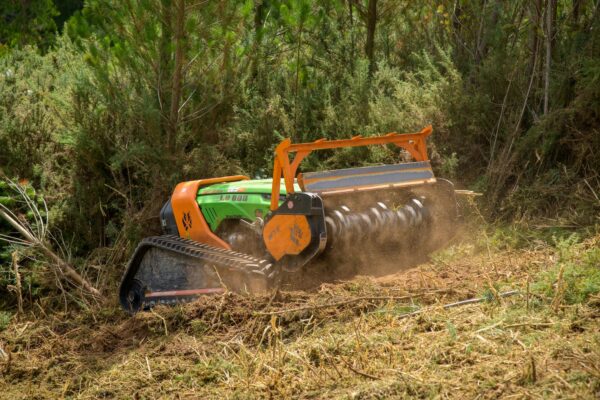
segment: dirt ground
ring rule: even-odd
[[[312,291],[281,292],[274,296],[248,297],[228,293],[173,308],[158,308],[131,318],[115,307],[46,314],[42,307],[16,319],[0,335],[0,397],[8,399],[87,398],[178,398],[182,399],[209,398],[253,399],[258,398],[328,398],[351,399],[418,398],[600,398],[600,298],[594,288],[598,281],[578,271],[593,262],[600,239],[597,235],[568,247],[533,239],[525,246],[507,245],[492,238],[460,240],[423,263],[397,273],[376,278],[360,276],[347,281],[324,284]]]

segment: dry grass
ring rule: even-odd
[[[480,247],[475,240],[466,240],[433,257],[431,262],[394,275],[377,278],[360,277],[346,282],[322,285],[317,292],[282,292],[274,299],[233,295],[204,298],[195,303],[175,308],[161,308],[129,318],[115,308],[80,314],[37,316],[12,322],[0,336],[1,345],[6,354],[0,367],[2,395],[12,399],[65,397],[70,398],[344,398],[361,399],[392,398],[597,398],[600,394],[600,299],[594,293],[581,302],[567,303],[569,266],[582,264],[586,254],[598,247],[600,235],[574,246],[575,251],[566,256],[561,248],[537,241],[523,250]],[[441,305],[483,295],[489,301],[444,310]],[[550,289],[539,283],[559,268],[566,272]],[[521,292],[516,296],[501,298],[495,294],[514,288]],[[406,319],[405,314],[427,306],[423,313]]]

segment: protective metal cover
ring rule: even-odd
[[[318,172],[304,173],[302,179],[304,191],[320,193],[331,193],[352,191],[359,190],[369,190],[418,185],[426,183],[433,183],[436,181],[429,161],[416,162],[345,169]]]

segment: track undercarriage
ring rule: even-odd
[[[272,263],[244,254],[207,245],[170,235],[145,238],[138,246],[128,266],[120,288],[120,303],[125,310],[132,314],[159,304],[172,304],[190,301],[201,295],[225,292],[225,288],[235,291],[256,293],[268,291],[277,279],[277,270]]]

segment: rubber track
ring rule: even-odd
[[[122,306],[128,311],[125,300],[137,273],[145,253],[152,248],[174,254],[182,255],[198,260],[198,267],[203,267],[207,264],[228,273],[234,272],[247,275],[249,280],[256,279],[264,279],[268,285],[275,280],[278,270],[273,264],[266,260],[259,259],[249,255],[200,243],[172,235],[164,235],[144,238],[138,245],[128,265],[120,286],[119,294]],[[172,298],[162,297],[158,300],[144,301],[144,307],[150,307],[158,303],[164,304],[169,303],[190,301],[198,296],[194,295],[187,297],[176,296]]]

